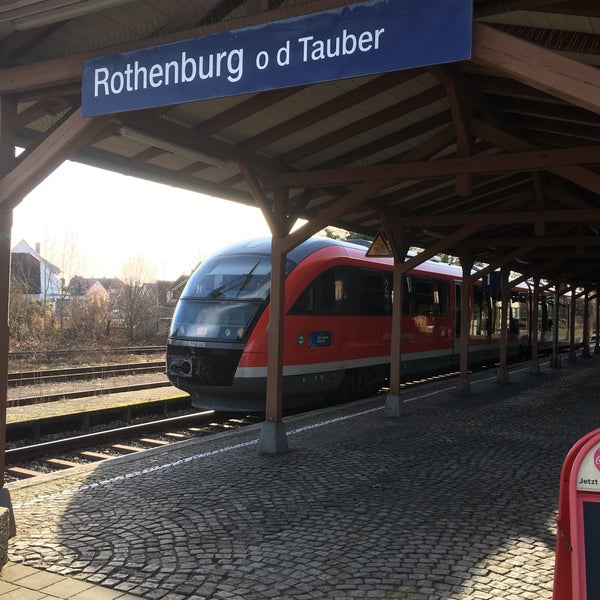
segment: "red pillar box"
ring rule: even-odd
[[[553,600],[600,600],[600,428],[584,436],[571,448],[564,461],[561,473],[558,514]]]

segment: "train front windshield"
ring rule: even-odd
[[[170,333],[170,337],[211,339],[225,341],[233,341],[245,339],[255,319],[265,306],[269,296],[270,284],[270,256],[246,255],[217,256],[205,261],[190,278],[182,294],[174,314]]]

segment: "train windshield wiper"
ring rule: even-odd
[[[244,280],[238,291],[235,297],[239,297],[239,294],[243,291],[250,281],[254,272],[259,264],[260,260],[255,263],[255,264],[245,276]]]
[[[240,279],[242,282],[237,292],[235,297],[238,297],[239,295],[248,284],[250,281],[254,272],[260,263],[259,259],[247,274],[241,275],[226,284],[220,286],[211,291],[207,296],[211,298],[216,298],[223,295],[226,292],[235,289]]]

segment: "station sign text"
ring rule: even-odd
[[[82,111],[84,116],[91,116],[316,83],[468,59],[471,51],[472,6],[471,0],[428,0],[422,3],[411,0],[373,0],[321,12],[240,29],[93,59],[84,62],[82,80]]]

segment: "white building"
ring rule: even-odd
[[[54,302],[60,298],[63,285],[59,277],[60,269],[42,257],[39,253],[39,246],[35,250],[25,240],[21,240],[11,251],[11,285],[21,284],[28,297],[47,302]]]

